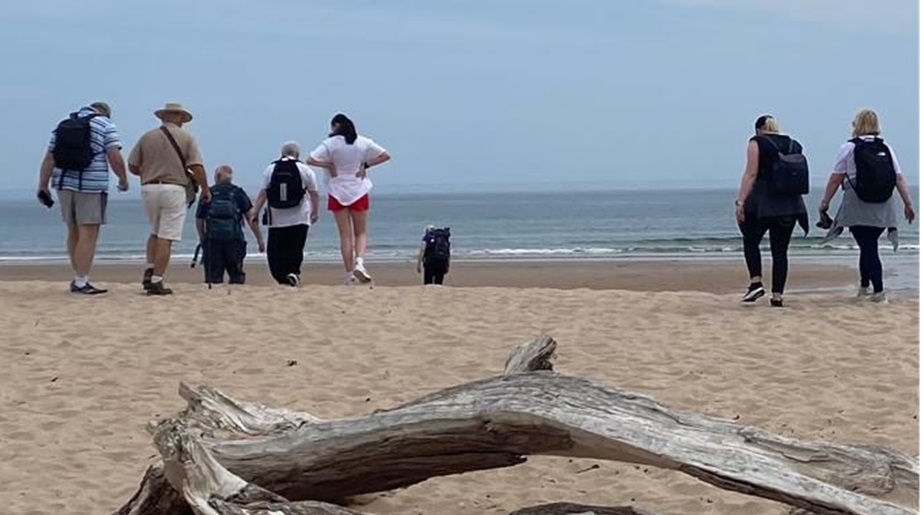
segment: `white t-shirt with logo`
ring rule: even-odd
[[[269,227],[287,227],[299,225],[310,225],[311,202],[309,196],[306,193],[300,205],[295,207],[280,209],[270,207],[270,212]],[[317,188],[315,174],[308,166],[298,161],[297,165],[305,188],[308,192],[316,192]],[[275,162],[265,169],[262,186],[263,190],[267,190],[270,186],[271,178],[275,168]],[[289,157],[284,157],[280,160],[287,161],[294,159]]]
[[[834,173],[845,174],[849,180],[855,181],[856,175],[856,167],[854,155],[855,145],[852,141],[848,141],[842,146],[840,151],[836,158],[834,169]],[[890,152],[894,169],[897,174],[902,174],[901,169],[897,157],[892,148],[885,143]],[[859,136],[863,141],[872,141],[876,136]]]
[[[333,136],[322,142],[310,155],[312,159],[323,162],[333,162],[337,172],[337,177],[330,177],[328,171],[326,174],[328,194],[333,197],[342,205],[349,206],[371,191],[372,183],[368,178],[362,179],[355,176],[363,163],[378,157],[385,152],[383,148],[370,139],[360,135],[352,145],[347,144],[343,136]]]

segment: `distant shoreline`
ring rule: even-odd
[[[638,258],[605,259],[463,260],[454,262],[447,281],[449,286],[468,287],[538,288],[649,291],[693,291],[717,294],[737,294],[747,285],[746,271],[742,258],[728,256],[714,259]],[[828,262],[793,256],[788,287],[790,293],[807,292],[831,292],[835,295],[851,295],[856,281],[854,266],[844,261]],[[57,281],[65,285],[73,276],[68,265],[62,263],[22,263],[14,265],[0,263],[0,282],[33,281]],[[403,261],[372,261],[368,265],[376,280],[375,286],[414,286],[420,284],[420,278],[415,272],[413,262]],[[95,282],[131,284],[139,282],[143,262],[101,262],[94,269],[92,276]],[[341,265],[333,262],[306,261],[303,267],[303,286],[342,284],[344,272]],[[202,267],[190,268],[188,260],[175,260],[168,273],[168,281],[176,283],[203,284]],[[893,291],[918,291],[918,276],[908,275],[907,269],[888,266],[887,287]],[[245,264],[248,285],[262,286],[273,285],[264,262],[248,259]]]

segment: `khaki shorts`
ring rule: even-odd
[[[80,192],[62,189],[57,192],[58,199],[61,209],[63,221],[69,226],[80,225],[102,225],[106,223],[107,193],[103,192]]]
[[[144,204],[150,225],[150,233],[158,238],[173,241],[181,241],[187,210],[185,187],[171,184],[149,184],[142,186],[141,191]]]

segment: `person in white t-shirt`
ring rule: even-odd
[[[270,206],[264,216],[264,222],[269,226],[266,253],[271,275],[280,284],[295,287],[299,286],[301,281],[301,268],[309,226],[318,220],[319,197],[314,172],[306,165],[299,161],[300,148],[297,142],[287,142],[282,146],[280,159],[272,163],[264,172],[262,186],[255,205],[255,213],[261,212],[266,203]]]
[[[308,164],[325,170],[327,178],[328,208],[334,215],[339,233],[342,258],[346,272],[346,285],[352,284],[356,280],[367,283],[373,280],[364,265],[367,242],[367,223],[370,204],[369,193],[373,186],[367,175],[367,169],[388,161],[390,157],[386,150],[368,138],[358,135],[354,123],[343,114],[338,114],[331,120],[331,135],[312,152],[307,160]]]

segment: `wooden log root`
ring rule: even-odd
[[[556,342],[547,336],[513,350],[504,375],[439,391],[390,410],[377,412],[362,418],[322,421],[310,415],[237,401],[212,388],[181,385],[180,394],[189,404],[183,412],[149,427],[163,462],[148,469],[137,494],[116,515],[360,515],[341,505],[354,496],[406,487],[434,477],[517,465],[531,455],[551,455],[625,462],[683,472],[720,488],[782,502],[801,512],[822,515],[908,515],[916,513],[919,472],[916,458],[882,447],[798,441],[722,419],[671,410],[649,397],[550,372]],[[647,513],[632,507],[610,508],[557,504],[518,510],[515,515],[611,514],[624,515]]]

